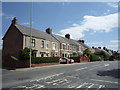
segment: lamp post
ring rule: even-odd
[[[31,43],[32,37],[32,0],[31,0],[30,5],[30,69],[31,67],[31,53],[32,49],[31,51],[32,47]]]

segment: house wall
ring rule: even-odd
[[[18,57],[20,49],[24,48],[23,47],[23,36],[19,31],[19,29],[18,31],[14,25],[11,25],[4,37],[3,39],[3,43],[2,56],[2,61],[3,65],[6,64],[8,64],[6,63],[10,61],[7,61],[11,59],[10,56],[14,56]]]
[[[56,58],[56,56],[60,56],[59,47],[60,47],[58,42],[54,42],[54,41],[47,40],[40,38],[32,37],[32,39],[35,39],[35,47],[32,46],[32,47],[33,50],[37,50],[36,55],[38,57],[42,57],[42,54],[44,54],[44,57],[50,57],[54,55]],[[23,40],[24,44],[23,42],[23,48],[28,47],[29,49],[30,45],[30,37],[28,36],[24,36],[24,40],[23,38],[24,42]],[[56,45],[56,49],[54,51],[53,47],[53,43],[57,44]],[[44,41],[44,49],[42,46],[42,41]],[[48,48],[46,48],[46,44],[48,43]]]

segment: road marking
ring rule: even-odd
[[[84,83],[81,85],[75,88],[80,88],[85,85],[89,83],[84,82],[86,83]]]
[[[87,68],[87,67],[83,68],[77,69],[74,71],[79,71]]]
[[[89,88],[90,88],[95,84],[93,84],[88,87]]]
[[[45,82],[48,84],[54,83],[55,82],[63,80],[61,79],[56,79],[58,80],[54,80],[50,82]]]
[[[106,86],[103,85],[100,85],[99,88],[99,89]]]
[[[41,80],[45,80],[49,78],[54,78],[52,77],[58,76],[63,74],[65,73],[60,73],[56,74],[49,76],[42,78],[36,80],[32,80],[29,82],[34,82],[35,81],[39,82]]]
[[[118,82],[107,81],[103,80],[91,79],[90,80],[103,82],[112,83],[118,84]]]
[[[105,64],[105,66],[109,66],[109,64]]]

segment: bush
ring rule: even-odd
[[[92,61],[96,61],[100,60],[100,57],[99,56],[94,54],[95,53],[91,53],[90,56],[90,60]]]
[[[32,59],[31,63],[33,64],[46,63],[58,63],[60,58],[58,57],[32,57]]]

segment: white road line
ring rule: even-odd
[[[88,87],[89,88],[90,88],[95,84],[93,84]]]
[[[112,83],[118,84],[118,82],[107,81],[103,80],[91,79],[90,80],[103,82]]]
[[[105,66],[109,66],[109,64],[105,64]]]
[[[49,76],[42,78],[35,80],[33,80],[29,81],[32,82],[37,81],[37,82],[41,80],[45,80],[49,78],[54,78],[52,77],[58,76],[63,74],[65,73],[60,73],[56,74]]]
[[[55,82],[63,80],[61,79],[56,79],[58,80],[54,80],[50,82],[45,82],[48,84],[54,83]]]
[[[98,87],[99,89],[103,87],[105,86],[101,85]]]
[[[80,88],[85,85],[89,83],[84,82],[86,83],[84,83],[81,85],[75,88]]]
[[[87,68],[87,67],[83,68],[77,69],[74,71],[79,71]]]

